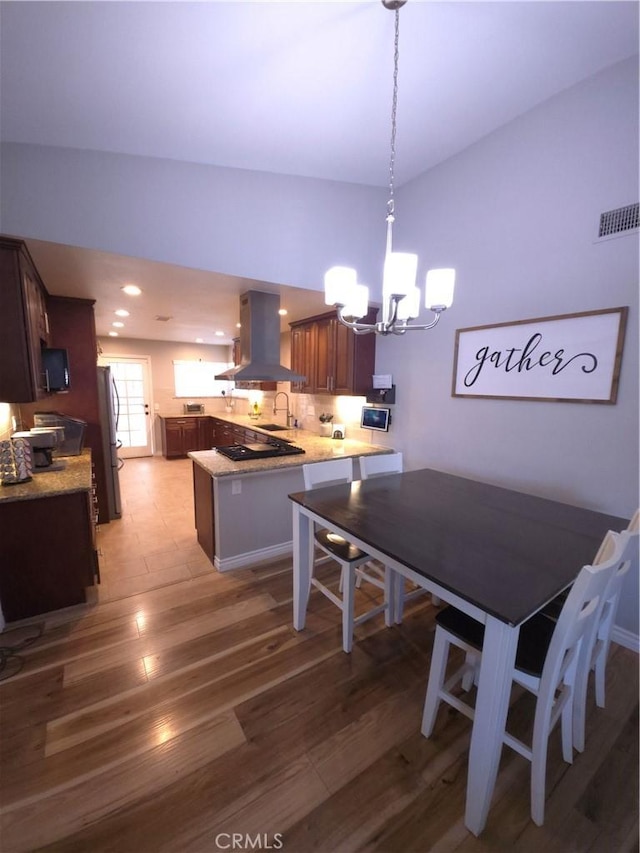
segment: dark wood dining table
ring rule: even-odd
[[[309,597],[314,522],[341,534],[387,566],[485,624],[485,634],[469,757],[465,818],[466,827],[477,836],[484,828],[493,794],[502,747],[520,625],[571,584],[583,565],[591,564],[607,531],[625,529],[629,520],[434,470],[424,469],[292,494],[294,546],[293,577],[295,630],[303,630]]]

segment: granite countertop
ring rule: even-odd
[[[23,483],[7,485],[0,485],[0,503],[46,498],[68,493],[85,491],[89,492],[92,487],[92,478],[91,453],[89,449],[85,449],[81,455],[54,459],[54,463],[64,463],[64,467],[60,470],[45,469],[33,474],[32,479]]]
[[[218,417],[218,415],[216,414],[206,412],[202,413],[167,413],[155,412],[156,416],[161,419],[180,419],[191,418],[214,417]]]
[[[214,477],[219,477],[270,471],[297,466],[307,463],[319,462],[337,458],[384,454],[393,452],[392,448],[374,445],[350,439],[338,440],[320,436],[305,430],[294,429],[275,433],[264,432],[278,438],[287,438],[295,445],[305,450],[305,454],[234,462],[214,450],[189,452],[188,456]],[[243,419],[236,415],[234,422],[252,428],[256,428],[246,415]]]

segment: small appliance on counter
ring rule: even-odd
[[[65,467],[66,463],[59,461],[54,462],[53,457],[53,452],[58,445],[60,439],[58,429],[54,428],[36,428],[30,431],[23,431],[14,433],[11,437],[13,439],[23,439],[29,442],[31,449],[31,453],[34,473],[46,470],[61,470]]]
[[[247,460],[251,460],[304,454],[305,450],[288,442],[284,443],[274,442],[269,441],[265,443],[252,443],[241,445],[220,446],[216,448],[217,452],[222,455],[235,462]]]
[[[29,441],[21,438],[0,441],[0,484],[8,485],[26,482],[32,479],[32,465],[31,446]]]
[[[204,404],[200,403],[191,402],[183,403],[183,414],[205,414],[205,409]]]
[[[34,430],[44,428],[53,428],[61,430],[60,439],[57,447],[54,452],[54,457],[73,456],[80,455],[83,451],[87,422],[80,419],[56,412],[36,412],[34,416]]]

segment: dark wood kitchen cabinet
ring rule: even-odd
[[[190,452],[199,450],[199,438],[198,419],[192,418],[168,417],[170,418],[161,418],[161,430],[162,452],[165,458],[184,457]]]
[[[292,392],[298,392],[337,395],[364,395],[372,388],[372,378],[375,368],[375,334],[358,335],[338,321],[335,311],[291,324],[292,340],[292,369],[307,376],[307,383],[292,383]],[[376,321],[377,309],[371,307],[363,322],[371,323]]]
[[[213,418],[206,416],[208,417],[199,417],[196,419],[197,423],[198,437],[198,450],[209,450],[213,445]]]
[[[70,387],[67,392],[52,394],[40,402],[20,406],[25,428],[32,426],[35,412],[54,411],[85,421],[87,425],[84,446],[91,449],[96,475],[96,492],[100,523],[109,523],[107,486],[108,466],[111,462],[104,457],[97,379],[97,343],[93,300],[68,297],[49,296],[47,303],[50,328],[50,346],[67,349],[69,359]]]
[[[237,443],[233,425],[228,422],[214,418],[212,418],[212,447],[229,446]]]
[[[93,585],[99,574],[95,544],[95,519],[91,506],[91,497],[88,491],[74,492],[29,500],[0,502],[0,525],[2,529],[2,559],[0,563],[0,602],[5,620],[10,622],[81,603],[86,602],[86,588]],[[45,473],[36,476],[45,477],[50,476]]]
[[[46,376],[42,367],[41,351],[50,341],[47,307],[47,293],[24,242],[0,235],[0,314],[3,324],[3,333],[0,339],[0,401],[14,403],[25,403],[39,400],[47,395]]]
[[[241,444],[263,442],[267,442],[269,437],[264,434],[235,423],[216,418],[211,418],[212,424],[212,447],[228,446],[236,444]]]
[[[315,359],[317,326],[313,322],[291,327],[291,359],[292,369],[305,377],[304,381],[292,382],[291,391],[295,393],[314,393],[316,369],[314,359]]]

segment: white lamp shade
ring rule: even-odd
[[[436,307],[442,307],[447,308],[451,306],[453,302],[454,289],[455,283],[455,269],[451,268],[445,268],[441,269],[435,269],[427,271],[426,281],[425,302],[427,308],[432,309]]]
[[[397,311],[397,318],[400,320],[416,319],[419,315],[421,293],[419,287],[414,287],[398,304]]]
[[[415,285],[418,258],[415,254],[391,252],[387,254],[384,265],[383,288],[383,296],[388,297],[393,294],[398,295],[407,295]]]
[[[357,273],[355,269],[339,266],[334,266],[327,271],[324,277],[325,303],[328,305],[334,305],[338,304],[343,305],[348,302],[353,289],[357,287]]]
[[[368,288],[364,285],[360,285],[356,284],[351,290],[348,296],[348,300],[344,306],[343,313],[344,317],[360,318],[365,316],[368,311],[368,303],[369,295]]]

